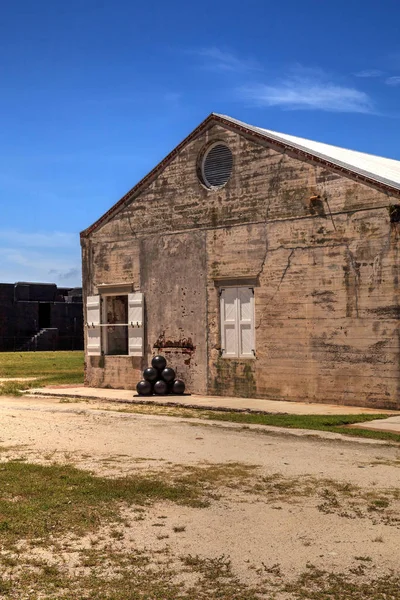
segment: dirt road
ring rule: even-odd
[[[375,442],[323,439],[317,436],[280,434],[230,424],[197,422],[174,417],[117,412],[116,406],[83,402],[62,402],[58,399],[23,398],[15,399],[2,397],[0,402],[0,458],[4,461],[10,458],[25,458],[30,462],[67,462],[96,473],[110,475],[131,474],[144,469],[165,471],[172,468],[240,463],[244,467],[256,466],[247,476],[237,481],[231,480],[220,490],[220,496],[206,508],[193,508],[164,503],[147,510],[144,518],[135,522],[122,544],[163,552],[166,547],[174,557],[195,555],[206,558],[230,557],[235,572],[242,581],[256,583],[261,573],[289,581],[303,573],[309,565],[332,572],[359,572],[360,576],[377,577],[390,571],[399,572],[400,448]],[[163,536],[155,524],[161,516]]]

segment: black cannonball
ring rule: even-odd
[[[162,380],[158,380],[154,385],[154,393],[158,395],[166,395],[168,392],[168,386],[166,382]]]
[[[174,381],[176,375],[174,369],[170,368],[171,367],[165,367],[161,373],[161,376],[164,381],[168,383],[172,381]]]
[[[176,379],[173,384],[172,391],[172,393],[179,395],[184,394],[185,388],[185,384],[182,380],[178,379]]]
[[[136,387],[136,388],[138,395],[144,396],[148,396],[152,394],[152,386],[150,382],[146,380],[141,380],[143,381],[139,381]]]
[[[167,363],[165,358],[162,356],[158,355],[152,358],[152,367],[158,370],[159,371],[163,371],[161,370],[165,369]]]
[[[148,367],[143,371],[143,375],[144,379],[150,382],[153,382],[157,380],[158,378],[158,370],[152,367]]]

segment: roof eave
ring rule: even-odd
[[[161,161],[143,178],[132,188],[115,204],[94,223],[80,233],[80,238],[86,238],[103,224],[110,218],[143,187],[151,182],[169,163],[181,150],[186,144],[195,138],[207,128],[216,117],[215,113],[212,113],[181,142]]]

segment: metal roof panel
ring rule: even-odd
[[[266,138],[282,143],[337,165],[353,172],[393,187],[400,190],[400,161],[347,149],[311,140],[277,132],[247,124],[231,117],[224,115],[216,115],[226,120],[262,135]]]

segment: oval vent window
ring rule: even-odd
[[[216,143],[206,153],[203,158],[202,165],[202,173],[203,181],[208,188],[217,188],[222,186],[227,183],[231,175],[233,166],[233,158],[232,153],[226,145],[221,143]]]

